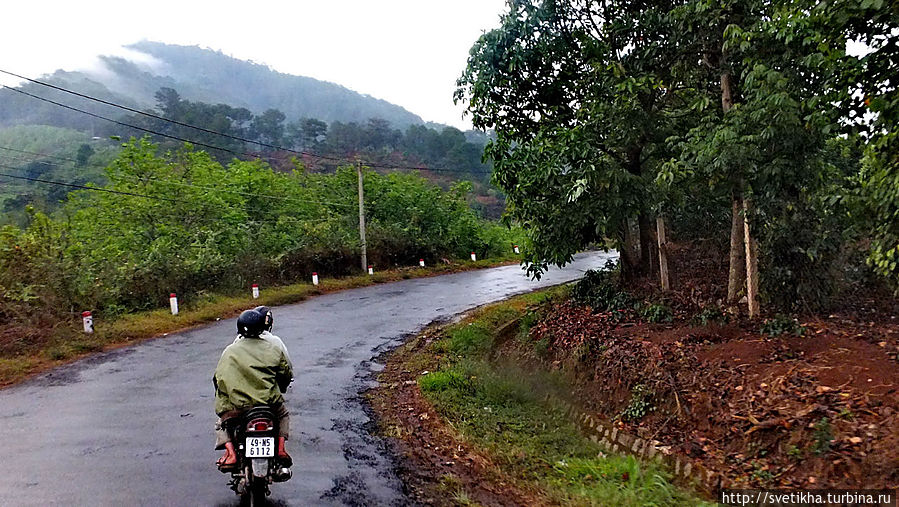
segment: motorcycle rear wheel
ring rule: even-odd
[[[266,497],[266,489],[267,491],[266,483],[262,480],[252,480],[248,488],[248,492],[247,494],[249,502],[249,507],[260,507],[267,504]]]

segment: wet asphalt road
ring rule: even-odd
[[[13,388],[0,391],[0,464],[0,505],[238,505],[237,498],[227,487],[227,478],[212,465],[220,452],[213,450],[213,391],[211,376],[222,349],[235,337],[235,322],[231,319],[94,357],[52,371]],[[597,252],[581,254],[564,270],[553,269],[539,282],[528,280],[518,265],[379,285],[316,297],[303,303],[276,308],[274,332],[285,341],[294,363],[295,381],[287,396],[293,430],[287,447],[294,459],[293,480],[272,486],[271,505],[403,505],[407,503],[383,442],[371,434],[371,422],[359,397],[379,368],[373,358],[431,322],[518,293],[579,278],[585,269],[602,267],[611,254]]]

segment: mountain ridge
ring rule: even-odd
[[[256,114],[268,109],[277,109],[283,112],[289,122],[311,117],[330,123],[335,121],[362,123],[371,118],[384,118],[395,128],[404,129],[411,125],[436,125],[398,105],[350,89],[342,85],[304,76],[282,73],[266,65],[229,56],[220,51],[193,46],[184,46],[144,40],[124,47],[129,50],[146,56],[146,61],[111,55],[100,55],[101,69],[70,71],[58,70],[46,76],[45,80],[76,91],[133,107],[150,108],[155,106],[155,92],[164,87],[175,89],[185,99],[247,108]],[[0,126],[35,123],[75,127],[77,122],[71,115],[56,111],[51,104],[38,104],[32,99],[8,90],[0,90],[0,101],[6,112],[0,112]],[[65,102],[98,114],[107,113],[108,109],[77,101],[73,104],[69,96]],[[58,97],[37,85],[25,84],[19,88],[28,92],[42,91],[40,95],[53,99]],[[55,116],[63,117],[61,121],[54,121]]]

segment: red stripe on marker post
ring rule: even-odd
[[[93,324],[92,315],[90,311],[82,311],[83,328],[85,333],[93,333]]]

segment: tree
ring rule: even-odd
[[[652,188],[659,166],[667,157],[665,139],[687,116],[674,120],[671,116],[688,102],[690,91],[678,86],[672,65],[671,28],[665,16],[670,6],[656,2],[594,2],[578,3],[534,0],[510,3],[510,11],[502,17],[501,27],[482,36],[472,49],[467,68],[458,82],[456,101],[467,101],[475,127],[496,130],[496,137],[485,150],[494,163],[494,182],[509,196],[509,217],[523,224],[532,238],[533,251],[529,253],[529,271],[538,276],[548,263],[561,265],[569,262],[574,253],[590,243],[608,241],[621,251],[624,278],[650,271],[654,221],[649,217],[659,201]]]
[[[162,87],[154,94],[157,101],[157,106],[166,118],[177,118],[180,114],[179,107],[182,101],[181,97],[176,90],[166,87]]]
[[[869,141],[864,154],[863,170],[859,177],[862,214],[873,227],[868,262],[899,291],[899,93],[897,89],[896,70],[899,66],[899,7],[896,3],[879,0],[859,2],[841,0],[823,4],[813,11],[818,20],[846,33],[848,39],[865,48],[863,54],[847,57],[847,69],[836,77],[853,92],[844,111],[852,121],[846,125],[850,135],[859,132]],[[874,115],[872,120],[866,121],[866,116]]]
[[[304,118],[299,123],[299,133],[302,149],[316,149],[321,142],[326,138],[328,131],[328,125],[324,122],[320,120],[312,118]]]
[[[745,279],[750,316],[758,315],[759,236],[776,234],[766,223],[788,212],[820,179],[826,140],[836,131],[840,118],[838,105],[846,97],[842,91],[828,84],[845,49],[845,35],[807,17],[810,6],[801,2],[729,1],[695,0],[673,9],[672,18],[677,22],[681,54],[690,62],[701,60],[708,71],[705,80],[692,85],[709,95],[701,105],[702,121],[687,134],[679,145],[678,159],[713,191],[727,193],[732,199],[732,218],[728,299],[733,303]],[[769,251],[768,264],[778,266],[780,252]]]
[[[284,134],[284,127],[283,123],[286,117],[282,112],[276,109],[268,109],[251,120],[250,129],[252,136],[263,142],[274,145],[281,145]]]
[[[90,145],[86,144],[81,144],[78,149],[76,156],[76,162],[77,166],[81,167],[86,166],[89,159],[94,153],[93,149]]]

